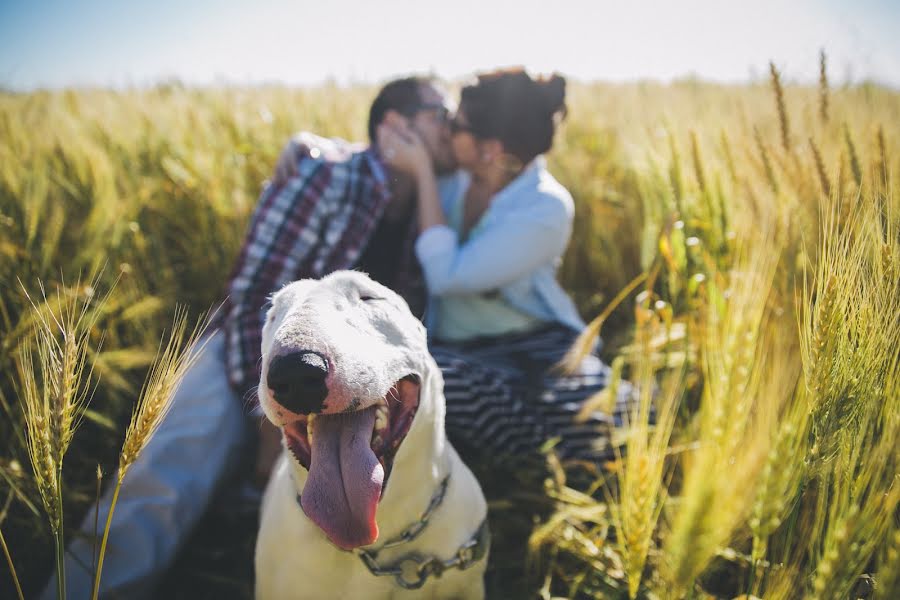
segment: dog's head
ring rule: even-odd
[[[309,471],[301,496],[301,508],[337,546],[348,549],[373,543],[379,534],[374,515],[398,451],[419,412],[436,410],[432,407],[420,407],[420,389],[423,377],[432,369],[423,325],[413,316],[403,298],[359,272],[342,271],[318,280],[301,280],[288,285],[273,296],[262,334],[262,373],[259,388],[260,405],[271,422],[282,429],[286,445],[297,462]]]

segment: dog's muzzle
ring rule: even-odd
[[[317,353],[309,351],[301,351],[275,357],[269,366],[266,382],[278,403],[294,413],[306,415],[321,411],[328,392],[326,380],[329,372],[327,361]]]

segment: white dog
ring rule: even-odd
[[[443,379],[427,348],[425,330],[398,295],[360,273],[344,271],[316,280],[300,280],[274,294],[263,331],[260,400],[268,420],[282,429],[285,448],[265,493],[255,559],[257,599],[363,600],[389,598],[482,598],[488,541],[485,501],[479,485],[445,437]]]

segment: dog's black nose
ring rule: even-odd
[[[313,352],[302,351],[276,357],[269,366],[266,383],[274,395],[277,402],[294,413],[303,414],[315,413],[321,410],[328,393],[326,378],[328,374],[328,365],[323,357]]]

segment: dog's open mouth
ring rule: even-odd
[[[418,408],[420,381],[418,375],[407,375],[396,382],[389,392],[374,405],[350,412],[303,417],[283,427],[288,448],[309,473],[300,501],[305,514],[322,529],[335,545],[347,550],[373,543],[379,535],[374,515],[392,469],[395,454],[410,428]]]

